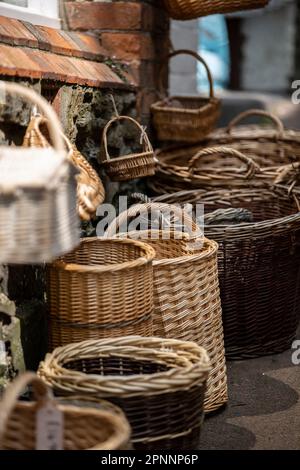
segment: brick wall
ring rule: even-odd
[[[137,106],[139,118],[147,124],[149,120],[149,108],[151,103],[156,100],[157,77],[162,57],[168,52],[169,44],[169,19],[162,9],[160,0],[148,0],[136,1],[132,0],[90,1],[72,1],[66,0],[64,4],[64,28],[73,31],[88,31],[99,35],[102,45],[112,56],[123,63],[129,70],[139,88]]]

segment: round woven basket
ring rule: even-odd
[[[54,400],[44,381],[39,378],[34,374],[29,372],[20,376],[7,388],[0,405],[0,448],[7,450],[35,450],[37,443],[37,414],[40,408],[50,404],[63,413],[63,450],[124,450],[128,448],[130,437],[130,426],[122,413],[117,414],[91,405],[83,407],[68,403],[61,404]],[[18,401],[18,397],[29,383],[33,386],[36,402]]]
[[[79,216],[83,220],[90,220],[95,214],[98,206],[104,201],[105,195],[105,191],[101,180],[96,172],[93,168],[78,150],[75,145],[71,143],[64,133],[62,136],[68,151],[68,157],[79,171],[79,175],[77,177],[77,208]],[[39,115],[32,116],[24,137],[23,144],[24,147],[39,147],[46,148],[50,146],[49,139],[46,127],[47,123],[47,119]]]
[[[103,131],[102,146],[100,156],[102,165],[110,179],[113,181],[126,181],[151,175],[154,175],[155,171],[155,160],[152,146],[145,130],[136,120],[128,116],[120,116],[118,115],[109,121],[106,125]],[[138,153],[134,153],[113,158],[109,156],[107,136],[110,128],[114,123],[125,120],[131,122],[142,132],[140,137],[142,148],[142,152]]]
[[[223,14],[252,9],[256,9],[264,7],[269,3],[269,0],[213,0],[215,1],[207,0],[164,0],[165,7],[171,18],[179,20],[189,20],[204,16],[215,14]]]
[[[250,187],[229,190],[220,189],[209,192],[205,190],[184,191],[156,198],[161,202],[183,204],[188,202],[192,204],[203,203],[207,212],[217,209],[240,208],[248,210],[253,217],[253,222],[232,224],[223,220],[221,224],[214,224],[212,218],[205,228],[205,235],[219,243],[218,265],[223,318],[225,349],[228,358],[237,359],[261,356],[268,354],[280,353],[290,347],[295,336],[299,320],[300,308],[299,280],[300,272],[300,213],[299,196],[296,192],[290,193],[285,186],[274,187],[267,185],[258,189]]]
[[[210,367],[209,360],[206,351],[194,343],[168,339],[135,337],[131,336],[72,344],[58,349],[47,355],[45,359],[40,365],[39,374],[58,394],[71,396],[79,392],[88,396],[95,396],[108,399],[122,408],[132,427],[132,441],[135,448],[143,450],[155,450],[176,449],[185,450],[194,449],[198,446],[203,417],[203,402],[206,382]]]
[[[139,241],[127,240],[101,240],[97,238],[87,238],[81,240],[80,247],[48,266],[47,273],[47,296],[49,304],[49,345],[51,349],[73,342],[91,338],[99,338],[135,334],[150,336],[152,332],[153,294],[153,272],[152,261],[155,255],[153,248]]]
[[[196,226],[184,211],[176,206],[156,203],[137,204],[128,210],[121,213],[116,220],[111,223],[106,232],[107,237],[113,236],[116,230],[123,226],[126,220],[130,220],[140,214],[157,211],[163,215],[164,211],[173,212],[179,223],[190,223],[191,228],[190,233],[181,233],[177,230],[151,230],[131,232],[125,235],[131,238],[138,238],[155,248],[156,255],[153,262],[154,274],[154,301],[153,332],[156,337],[173,338],[186,341],[193,341],[207,350],[211,361],[212,370],[208,378],[204,406],[205,413],[215,410],[227,402],[227,383],[221,306],[219,288],[217,261],[218,244],[198,236],[202,234],[200,228]],[[198,238],[194,238],[197,232]]]
[[[214,96],[213,82],[210,70],[203,58],[193,51],[182,49],[170,53],[163,62],[160,72],[159,79],[160,96],[165,96],[162,77],[164,68],[171,58],[182,54],[191,56],[197,59],[205,68],[210,86],[209,97],[174,96],[165,98],[151,105],[154,126],[159,140],[165,141],[197,142],[203,139],[214,129],[220,114],[220,100]]]

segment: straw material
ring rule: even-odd
[[[7,450],[34,450],[36,446],[36,415],[39,408],[44,406],[49,402],[53,404],[63,413],[64,428],[63,433],[63,450],[123,450],[128,448],[130,436],[130,426],[122,413],[117,414],[111,411],[111,406],[107,410],[103,405],[101,410],[90,403],[88,407],[81,407],[67,403],[63,404],[54,401],[44,382],[34,374],[29,372],[20,376],[11,384],[7,388],[0,405],[0,448]],[[37,402],[31,402],[17,401],[24,388],[30,384],[33,388]]]
[[[191,450],[198,447],[203,415],[203,401],[206,381],[210,368],[209,360],[205,350],[193,343],[168,339],[135,337],[125,337],[78,343],[59,348],[47,355],[45,359],[40,365],[39,374],[54,390],[56,394],[71,396],[79,392],[88,396],[95,396],[108,399],[122,408],[132,427],[132,441],[135,448],[143,450],[172,449]]]
[[[81,240],[81,244],[77,249],[48,266],[47,275],[47,296],[49,303],[50,320],[49,325],[49,345],[51,349],[68,343],[90,338],[94,339],[132,334],[142,334],[149,337],[152,333],[153,295],[153,272],[152,261],[155,255],[153,248],[139,241],[127,240],[101,240],[97,238],[87,238]]]
[[[198,142],[203,139],[214,129],[220,113],[220,100],[214,96],[213,83],[212,77],[209,69],[205,61],[195,52],[188,50],[178,50],[169,54],[164,61],[160,71],[160,81],[159,86],[161,95],[164,96],[164,89],[162,81],[162,76],[164,68],[170,59],[175,56],[182,54],[190,55],[195,58],[205,67],[210,85],[210,93],[208,98],[201,97],[179,96],[167,97],[151,105],[151,109],[153,117],[153,123],[156,130],[158,139],[164,141]]]
[[[106,125],[103,131],[102,147],[100,156],[102,164],[107,174],[112,181],[126,181],[150,175],[154,175],[155,171],[155,163],[153,149],[145,130],[136,120],[128,116],[120,116],[118,115],[109,121]],[[115,122],[124,121],[124,120],[132,122],[141,132],[141,136],[142,152],[125,155],[113,158],[110,157],[108,150],[107,134],[110,128]]]
[[[104,201],[105,195],[105,191],[101,180],[93,168],[78,150],[74,144],[72,144],[66,136],[62,134],[64,140],[68,151],[68,157],[79,171],[79,175],[77,177],[77,208],[80,218],[87,221],[91,219],[95,214],[98,206]],[[46,148],[50,146],[50,144],[46,136],[47,134],[45,127],[47,120],[41,116],[33,116],[29,124],[24,137],[23,144],[24,147],[37,147]]]
[[[41,149],[28,149],[17,147],[0,147],[0,222],[3,229],[0,234],[0,263],[21,263],[25,264],[42,263],[53,259],[74,248],[79,242],[79,223],[76,212],[76,189],[75,170],[66,158],[59,122],[55,113],[48,103],[31,89],[14,83],[0,82],[0,89],[4,92],[12,93],[20,96],[39,106],[48,118],[49,131],[53,144],[53,148]]]
[[[131,232],[126,235],[131,238],[138,237],[155,249],[156,255],[153,263],[154,273],[154,301],[153,332],[156,337],[173,338],[188,341],[193,341],[207,350],[211,361],[212,369],[208,379],[204,406],[205,412],[213,411],[227,402],[227,383],[221,307],[218,278],[217,257],[218,246],[215,242],[201,238],[193,238],[192,234],[185,233],[181,234],[177,231],[152,230]],[[124,222],[149,211],[174,211],[174,215],[188,223],[188,215],[175,206],[155,203],[137,204],[121,214],[107,229],[106,236],[110,237],[114,234],[114,230],[123,226]],[[200,228],[194,225],[191,219],[192,229],[201,233]]]
[[[210,191],[203,190],[185,191],[159,197],[159,201],[173,204],[204,203],[206,212],[230,207],[247,209],[255,221],[246,223],[226,223],[222,220],[222,225],[215,225],[211,219],[205,229],[205,235],[219,243],[218,264],[224,329],[225,349],[228,358],[239,359],[278,353],[290,348],[296,333],[300,312],[299,278],[300,274],[300,228],[299,193],[294,192],[290,194],[284,186],[271,187],[267,184],[258,190],[254,188]]]
[[[215,14],[223,14],[252,9],[256,9],[264,7],[269,3],[269,0],[196,0],[164,0],[165,7],[171,18],[179,20],[189,20],[204,16]]]

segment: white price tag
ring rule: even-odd
[[[36,418],[36,450],[63,450],[63,433],[64,427],[63,418],[63,414],[52,402],[48,402],[37,411]]]

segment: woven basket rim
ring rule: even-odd
[[[87,237],[81,239],[81,243],[77,248],[79,248],[81,244],[92,243],[97,241],[100,243],[109,243],[132,244],[144,251],[144,256],[140,256],[134,260],[116,264],[100,265],[93,265],[72,263],[68,263],[62,260],[55,260],[51,265],[51,267],[59,270],[87,273],[98,273],[113,272],[139,267],[152,262],[155,256],[155,250],[150,246],[140,241],[128,239],[105,238],[97,237]]]
[[[219,106],[221,102],[219,98],[214,97],[210,98],[205,98],[204,96],[203,101],[206,101],[206,104],[198,108],[181,108],[171,107],[166,104],[163,99],[152,104],[150,108],[156,111],[170,113],[176,113],[196,115],[202,114],[204,112],[209,112],[210,108],[214,107]],[[182,96],[183,97],[172,97],[169,99],[178,98],[186,98]],[[195,97],[195,99],[199,99],[199,97]],[[190,98],[192,97],[187,97]]]
[[[152,395],[167,393],[172,389],[172,391],[185,389],[203,382],[207,377],[210,370],[210,361],[205,349],[192,342],[153,337],[127,336],[96,340],[88,340],[56,348],[52,353],[48,353],[45,358],[40,364],[38,374],[47,384],[67,391],[77,389],[93,392],[101,386],[101,396],[109,397],[113,395],[136,396],[145,393]],[[150,374],[114,375],[87,374],[82,372],[66,369],[63,365],[74,360],[92,358],[107,357],[111,355],[152,362],[158,364],[166,364],[168,370]],[[171,367],[167,362],[167,358],[178,361],[178,366]],[[67,381],[71,386],[63,385]]]
[[[112,166],[113,163],[118,163],[122,161],[125,161],[130,159],[134,160],[142,157],[146,158],[147,157],[151,158],[154,156],[154,152],[153,151],[149,151],[147,152],[135,153],[117,157],[101,162],[101,165],[106,166]],[[154,164],[154,159],[153,162]]]

